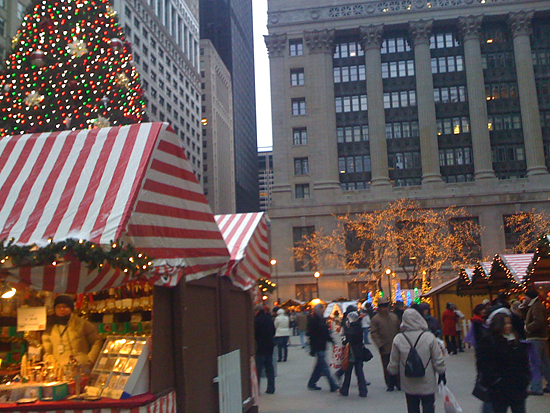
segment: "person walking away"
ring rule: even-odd
[[[442,333],[441,325],[437,318],[433,317],[430,313],[431,309],[428,303],[422,303],[418,304],[414,304],[410,307],[417,310],[423,317],[426,321],[429,329],[436,337],[440,337]]]
[[[307,312],[302,308],[298,313],[296,316],[297,327],[300,338],[300,340],[302,348],[305,348],[306,344],[305,337],[307,330],[308,319]]]
[[[526,338],[532,347],[533,352],[531,359],[532,379],[529,394],[534,395],[543,395],[543,393],[550,393],[550,363],[546,349],[546,345],[548,338],[547,316],[544,305],[541,300],[536,290],[530,289],[525,294],[528,299],[527,306],[528,310],[525,320],[525,328]],[[544,376],[546,380],[546,387],[543,388],[543,384],[542,377]]]
[[[477,344],[481,338],[486,328],[484,324],[485,324],[486,314],[486,308],[484,304],[479,304],[474,307],[473,312],[472,318],[470,320],[470,328],[472,331],[471,338],[467,341],[472,347],[477,348]]]
[[[509,310],[504,308],[494,312],[488,319],[489,330],[479,341],[476,353],[476,362],[481,384],[489,389],[489,396],[494,413],[506,413],[510,406],[512,413],[526,413],[525,401],[530,378],[528,357],[526,344],[519,341],[517,335],[513,329]]]
[[[340,389],[340,394],[344,396],[348,396],[352,372],[355,370],[360,397],[367,397],[367,386],[363,370],[364,353],[363,340],[363,333],[361,325],[361,321],[358,313],[354,311],[348,314],[344,327],[344,344],[349,344],[349,366],[345,373],[344,380],[341,388]]]
[[[371,322],[371,318],[367,311],[363,310],[361,313],[361,324],[363,332],[363,336],[364,344],[370,344],[369,337],[370,328]]]
[[[446,303],[446,309],[442,315],[442,330],[447,350],[451,354],[457,355],[456,334],[457,336],[456,326],[458,317],[453,309],[453,303]]]
[[[387,370],[388,363],[389,363],[393,340],[399,331],[400,322],[397,316],[390,311],[389,306],[389,301],[385,296],[378,299],[378,313],[371,319],[371,338],[379,351],[381,359],[387,391],[393,391],[396,386],[399,391],[400,385],[397,378],[390,375]]]
[[[395,302],[393,312],[399,319],[400,324],[401,323],[404,311],[404,302],[399,300]]]
[[[307,335],[309,336],[310,344],[310,355],[316,357],[316,364],[308,382],[307,387],[310,390],[322,390],[317,385],[318,380],[320,379],[321,375],[325,375],[329,383],[331,392],[335,392],[339,388],[330,373],[330,370],[325,358],[326,348],[327,342],[332,342],[332,340],[328,326],[323,316],[324,308],[323,304],[318,303],[313,310],[313,314],[308,321],[308,330]]]
[[[275,330],[275,342],[278,348],[278,362],[286,362],[288,355],[288,347],[290,332],[290,324],[289,317],[285,313],[284,309],[280,308],[277,313],[277,316],[274,321]]]
[[[510,308],[512,315],[511,315],[513,327],[517,334],[520,340],[526,340],[525,329],[525,323],[523,319],[523,315],[520,307],[521,303],[519,300],[514,300],[511,304]]]
[[[443,354],[435,336],[429,330],[426,320],[415,309],[405,309],[401,326],[401,333],[397,334],[393,341],[389,363],[387,369],[392,376],[399,375],[402,388],[406,395],[408,413],[421,413],[420,406],[421,404],[423,413],[435,413],[435,394],[439,382],[446,382],[445,372],[446,368]],[[421,377],[408,377],[405,373],[405,364],[412,346],[414,346],[425,368],[425,374]],[[440,379],[436,382],[436,372]]]
[[[464,352],[462,340],[463,328],[463,322],[465,319],[465,315],[457,308],[456,304],[453,304],[453,310],[454,310],[457,317],[456,329],[457,335],[457,348],[458,352]]]
[[[292,336],[296,336],[298,334],[297,331],[296,318],[296,314],[295,310],[291,310],[289,315],[290,327],[292,330]]]
[[[254,321],[254,331],[256,347],[256,354],[255,358],[259,385],[263,369],[265,368],[267,380],[267,386],[266,393],[271,394],[275,393],[275,376],[273,364],[273,355],[274,343],[275,327],[270,314],[266,313],[262,305],[257,305],[254,309],[256,313]]]

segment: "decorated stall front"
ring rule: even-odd
[[[144,123],[124,127],[9,136],[0,141],[0,238],[4,240],[1,245],[0,276],[4,289],[19,289],[11,298],[1,300],[2,342],[10,342],[10,363],[3,357],[0,411],[46,411],[87,410],[107,412],[128,408],[133,411],[188,412],[192,397],[181,383],[182,360],[175,347],[187,333],[178,306],[186,286],[216,274],[227,265],[230,254],[200,187],[172,129],[164,123]],[[76,295],[75,311],[99,326],[105,340],[89,375],[74,366],[61,366],[45,355],[35,335],[43,332],[45,324],[35,328],[33,332],[18,328],[23,313],[43,317],[52,309],[52,300],[57,293]],[[76,400],[65,399],[72,393]]]

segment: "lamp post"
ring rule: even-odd
[[[322,274],[318,271],[317,270],[314,274],[315,280],[316,278],[317,294],[317,298],[320,298],[319,287],[319,279],[321,275]]]
[[[392,303],[392,297],[391,280],[391,273],[392,273],[391,269],[387,268],[385,271],[385,272],[388,277],[389,297],[388,295],[388,298],[390,303]]]
[[[275,280],[277,292],[277,305],[281,304],[280,303],[279,290],[278,271],[277,265],[277,260],[275,259],[271,259],[270,262],[271,266],[275,268]]]

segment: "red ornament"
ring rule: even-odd
[[[32,64],[41,67],[45,65],[45,54],[42,50],[38,49],[38,50],[33,51],[30,58]]]
[[[110,45],[112,50],[116,52],[121,52],[123,49],[123,42],[118,38],[112,38],[110,41]]]

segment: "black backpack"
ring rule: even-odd
[[[405,338],[411,347],[409,353],[405,362],[405,373],[404,371],[406,377],[425,377],[425,367],[421,358],[416,350],[416,346],[420,338],[424,332],[422,332],[417,339],[414,345],[414,347],[408,337],[403,333],[402,333]]]

